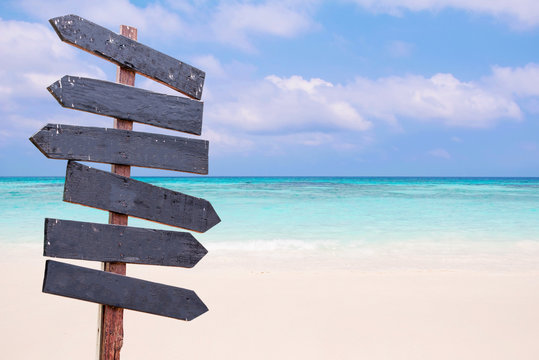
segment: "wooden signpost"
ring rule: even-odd
[[[109,262],[118,262],[185,267],[190,268],[194,266],[207,254],[207,250],[195,239],[191,233],[140,228],[115,225],[53,219],[46,218],[45,223],[44,256],[51,257]]]
[[[208,174],[208,141],[150,133],[138,132],[124,130],[64,125],[60,124],[47,124],[40,131],[30,138],[33,144],[48,158],[119,164],[180,171],[201,174]]]
[[[205,73],[198,69],[153,49],[125,36],[120,35],[76,15],[67,15],[48,20],[62,41],[110,61],[120,66],[157,81],[197,100],[201,99]]]
[[[178,96],[174,96],[157,93],[120,84],[98,80],[69,76],[64,77],[48,87],[49,91],[63,107],[107,116],[116,117],[136,122],[198,135],[201,134],[203,108],[203,103],[198,101]]]
[[[120,308],[125,308],[185,320],[191,320],[209,310],[198,297],[194,291],[165,285],[73,265],[50,260],[47,260],[43,288],[43,292],[104,304]]]
[[[113,212],[132,216],[203,233],[221,221],[209,201],[171,190],[159,187],[123,176],[92,168],[69,160],[67,167],[63,200],[67,202],[76,203]]]
[[[130,179],[130,165],[203,174],[208,174],[208,141],[132,131],[132,121],[199,135],[202,125],[202,91],[205,75],[202,71],[137,42],[136,29],[122,25],[120,35],[75,15],[52,18],[50,22],[62,41],[118,64],[117,83],[66,75],[47,88],[62,106],[115,118],[113,129],[54,124],[48,124],[29,139],[47,158],[68,160],[63,200],[109,211],[109,225],[57,219],[45,219],[44,256],[72,259],[102,261],[104,272],[50,260],[46,262],[43,292],[102,304],[99,324],[99,359],[119,359],[123,340],[123,308],[185,320],[191,320],[207,311],[207,307],[193,291],[142,280],[125,276],[125,263],[132,263],[184,267],[194,267],[208,251],[190,233],[130,227],[126,223],[129,215],[203,233],[220,222],[220,218],[207,200]],[[135,72],[160,82],[192,98],[160,94],[134,87]],[[113,164],[110,172],[94,169],[73,160]]]

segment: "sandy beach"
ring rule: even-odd
[[[194,269],[168,268],[128,265],[128,275],[195,290],[211,310],[190,323],[132,311],[125,311],[123,359],[399,359],[539,359],[539,310],[539,272],[531,270],[489,270],[395,269],[386,271],[336,267],[327,263],[274,258],[244,253],[210,254]],[[24,247],[3,247],[5,256],[0,265],[3,275],[0,279],[4,292],[1,301],[3,359],[95,359],[97,305],[90,303],[41,293],[44,262],[39,245]],[[97,263],[71,262],[97,268]]]

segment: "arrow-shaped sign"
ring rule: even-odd
[[[138,42],[118,34],[76,15],[68,15],[50,19],[49,21],[61,40],[119,65],[133,70],[140,74],[162,83],[193,98],[200,100],[205,76],[204,72],[190,65],[184,63]]]
[[[160,230],[104,224],[53,219],[46,218],[45,223],[44,256],[62,258],[111,262],[121,262],[153,265],[174,266],[191,268],[197,264],[207,251],[190,233]]]
[[[194,291],[147,281],[116,274],[49,260],[47,260],[42,292],[118,307],[189,321],[209,310]]]
[[[210,203],[206,200],[149,184],[129,178],[86,166],[69,160],[67,167],[63,201],[75,203],[137,217],[203,233],[221,221],[219,217]]]
[[[167,95],[116,83],[80,77],[66,75],[48,87],[49,91],[63,107],[137,122],[164,128],[200,135],[202,124],[203,106],[202,102],[183,97]]]
[[[202,174],[208,174],[208,141],[150,133],[92,127],[73,126],[60,124],[48,124],[31,137],[30,141],[48,158],[86,161],[95,162],[138,166],[180,171]]]

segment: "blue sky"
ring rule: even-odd
[[[203,138],[210,140],[210,176],[270,175],[377,176],[539,176],[539,3],[532,0],[472,0],[228,1],[150,1],[98,0],[86,3],[69,1],[5,0],[0,3],[0,112],[3,126],[0,130],[0,176],[64,175],[65,161],[46,159],[27,139],[48,122],[110,127],[113,119],[61,108],[45,88],[66,73],[114,81],[116,66],[61,42],[48,23],[48,18],[73,13],[116,31],[121,23],[139,28],[138,41],[205,70]],[[174,91],[138,76],[136,86],[173,95]],[[181,173],[135,168],[132,175],[173,176]],[[137,124],[134,130],[173,133]]]

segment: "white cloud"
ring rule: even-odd
[[[305,132],[303,133],[296,133],[283,135],[278,137],[279,143],[298,144],[308,146],[317,146],[325,144],[331,143],[336,139],[333,135],[321,132]]]
[[[205,128],[203,134],[203,138],[210,141],[210,151],[214,154],[221,154],[224,152],[233,151],[231,152],[246,151],[252,149],[254,145],[254,142],[246,137],[236,136],[227,131],[223,129],[218,130],[210,128]],[[220,151],[213,152],[216,149]]]
[[[188,41],[203,41],[218,42],[248,51],[254,51],[255,47],[251,42],[251,36],[264,35],[288,38],[301,34],[315,27],[311,14],[312,10],[311,1],[269,1],[260,3],[220,1],[215,7],[204,2],[168,1],[166,7],[159,2],[154,2],[142,7],[133,4],[128,0],[98,0],[83,2],[74,2],[70,0],[57,0],[53,2],[45,2],[41,0],[22,0],[17,4],[29,14],[43,20],[72,13],[117,32],[120,23],[138,28],[140,41],[145,43],[144,38],[160,39],[165,38],[181,38]]]
[[[222,65],[218,59],[214,56],[210,54],[208,55],[203,55],[197,56],[192,59],[193,65],[197,66],[208,74],[211,74],[212,77],[221,78],[225,77],[226,73]]]
[[[293,2],[267,2],[263,3],[252,3],[222,2],[218,7],[217,11],[213,15],[211,22],[213,31],[213,36],[221,42],[247,50],[253,50],[253,46],[250,41],[249,37],[258,34],[262,34],[288,38],[292,37],[311,29],[314,27],[314,23],[309,13],[305,10],[310,7],[304,7],[302,3],[298,4]]]
[[[428,121],[456,127],[488,127],[507,119],[519,120],[523,116],[518,102],[522,97],[531,98],[539,96],[539,64],[529,64],[523,67],[493,67],[491,75],[474,81],[463,81],[450,74],[439,73],[429,77],[418,75],[395,76],[373,79],[358,77],[341,84],[318,78],[306,79],[298,75],[288,77],[270,75],[262,79],[252,79],[254,72],[243,64],[235,63],[223,64],[214,55],[206,54],[192,59],[195,64],[210,73],[213,80],[205,88],[205,122],[210,124],[215,142],[243,148],[251,146],[230,130],[254,134],[279,135],[292,133],[304,135],[293,137],[296,143],[313,146],[332,141],[331,137],[321,137],[317,134],[344,131],[365,132],[380,120],[399,125],[405,121]],[[49,97],[45,87],[65,74],[104,78],[105,74],[101,69],[78,58],[81,51],[61,42],[48,25],[17,21],[0,20],[0,51],[3,55],[0,61],[0,74],[3,80],[0,86],[0,105],[4,110],[9,108],[15,96],[36,97]],[[222,3],[208,18],[216,20],[203,36],[209,36],[217,32],[227,16],[231,25],[228,30],[221,29],[218,40],[251,49],[250,34],[266,34],[283,37],[295,36],[316,26],[309,16],[309,9],[302,11],[297,3],[234,3]],[[121,12],[135,22],[142,24],[141,28],[157,21],[163,9],[157,3],[140,9],[126,1],[99,0],[97,4],[87,5],[80,3],[72,11],[104,25],[118,24],[118,19],[94,9],[110,6],[112,13]],[[54,16],[70,12],[70,2],[62,0],[48,7],[33,0],[24,0],[25,6],[44,17]],[[170,20],[165,16],[159,25],[148,30],[156,33],[166,29],[182,29],[182,23],[175,14]],[[147,79],[137,80],[137,85],[161,92],[178,94]],[[413,46],[407,43],[393,42],[395,55],[405,56]],[[66,5],[66,10],[59,11],[62,4]],[[233,82],[228,74],[234,74]]]
[[[492,70],[492,75],[484,79],[485,82],[494,89],[495,88],[507,93],[512,93],[518,96],[526,97],[531,96],[539,96],[539,64],[530,63],[523,67],[519,67],[515,68],[494,66]]]
[[[306,79],[297,75],[286,77],[270,75],[262,79],[252,79],[254,72],[243,64],[235,63],[223,64],[213,55],[206,54],[193,59],[196,64],[216,75],[213,82],[206,86],[204,100],[208,100],[205,106],[205,120],[212,129],[228,128],[255,134],[316,133],[347,130],[358,132],[369,130],[377,120],[382,120],[392,124],[399,124],[405,121],[429,121],[457,127],[489,127],[504,119],[522,119],[522,112],[517,102],[521,98],[539,96],[539,64],[529,64],[520,68],[502,67],[493,67],[491,75],[475,81],[461,81],[451,74],[438,73],[430,77],[416,75],[396,76],[373,79],[358,77],[345,84],[334,83],[320,78]],[[44,25],[25,22],[0,20],[0,30],[4,35],[0,40],[0,51],[6,55],[1,58],[0,71],[3,78],[0,105],[6,110],[10,105],[9,101],[19,94],[26,97],[48,97],[45,87],[65,74],[104,78],[105,74],[97,67],[77,58],[79,51],[60,42],[52,30]],[[143,78],[137,85],[162,92],[161,86]],[[215,141],[234,143],[243,148],[247,145],[222,136]],[[320,139],[298,139],[298,143],[311,144],[321,143]],[[231,81],[230,74],[241,74]]]
[[[2,56],[0,60],[0,74],[2,78],[0,104],[5,109],[14,106],[13,99],[18,98],[41,97],[49,97],[46,87],[66,74],[104,78],[105,74],[101,69],[91,64],[75,59],[77,50],[62,43],[52,29],[40,24],[18,21],[0,19],[0,52]]]
[[[520,119],[522,115],[519,107],[511,96],[507,94],[500,94],[497,89],[493,89],[480,83],[460,81],[451,74],[438,73],[429,78],[416,75],[410,75],[402,77],[390,77],[373,80],[359,77],[352,83],[341,87],[338,95],[354,104],[360,113],[368,118],[373,117],[393,122],[400,118],[436,121],[452,126],[473,127],[483,127],[490,126],[501,118],[507,118]]]
[[[410,43],[402,41],[391,41],[387,46],[387,50],[389,54],[393,57],[398,58],[402,58],[409,57],[411,54],[414,46]]]
[[[522,68],[494,68],[490,76],[470,82],[462,81],[450,74],[439,73],[429,77],[414,75],[386,77],[372,80],[361,76],[346,84],[335,84],[319,78],[305,79],[300,76],[282,77],[271,75],[262,80],[243,81],[235,85],[226,79],[210,89],[213,95],[212,101],[206,104],[205,115],[210,123],[254,134],[306,133],[348,131],[362,132],[370,129],[375,122],[382,121],[397,126],[412,121],[432,122],[452,127],[477,128],[491,127],[501,121],[522,119],[523,114],[517,102],[521,97],[538,95],[532,85],[539,74],[537,65],[531,64]]]
[[[188,0],[166,0],[167,5],[171,8],[178,11],[189,14],[194,14],[197,10],[194,3],[193,5],[192,1]],[[202,3],[199,0],[198,3]]]
[[[0,134],[0,147],[8,145],[17,142],[17,143],[26,142],[29,137],[37,132],[47,123],[55,123],[73,125],[105,127],[112,127],[113,122],[111,118],[103,116],[98,116],[80,111],[72,111],[63,109],[58,106],[61,110],[57,113],[34,115],[23,115],[15,113],[4,115],[2,121],[5,126]]]
[[[381,13],[385,13],[398,16],[404,11],[439,11],[447,8],[461,10],[489,15],[507,20],[513,26],[519,28],[525,28],[539,25],[539,3],[535,0],[433,0],[349,0],[371,11]]]
[[[446,150],[442,148],[437,148],[429,151],[426,153],[431,156],[448,160],[452,158],[451,157],[450,153]]]
[[[32,0],[22,0],[18,4],[28,13],[40,19],[47,20],[54,17],[70,14],[76,14],[102,26],[104,26],[114,31],[119,31],[119,25],[123,24],[136,27],[142,36],[139,35],[139,39],[148,37],[165,36],[169,35],[176,37],[181,33],[185,33],[188,29],[183,23],[178,15],[163,7],[158,3],[152,3],[143,8],[135,6],[128,0],[105,0],[83,1],[59,0],[52,1]]]
[[[272,75],[260,81],[256,81],[249,84],[243,83],[232,88],[228,82],[220,89],[212,89],[218,93],[213,104],[206,104],[205,113],[210,122],[233,127],[252,133],[260,133],[313,132],[324,130],[349,129],[357,131],[367,130],[371,124],[363,118],[350,103],[339,99],[331,99],[321,90],[332,87],[330,83],[319,79],[306,80],[299,76],[293,76],[289,78],[283,78]]]
[[[281,89],[286,91],[301,90],[311,95],[315,94],[316,88],[322,86],[329,87],[333,87],[332,84],[319,78],[314,78],[308,81],[304,80],[301,76],[292,76],[288,79],[284,78],[280,78],[274,75],[266,76],[266,80],[268,80],[274,84]]]

